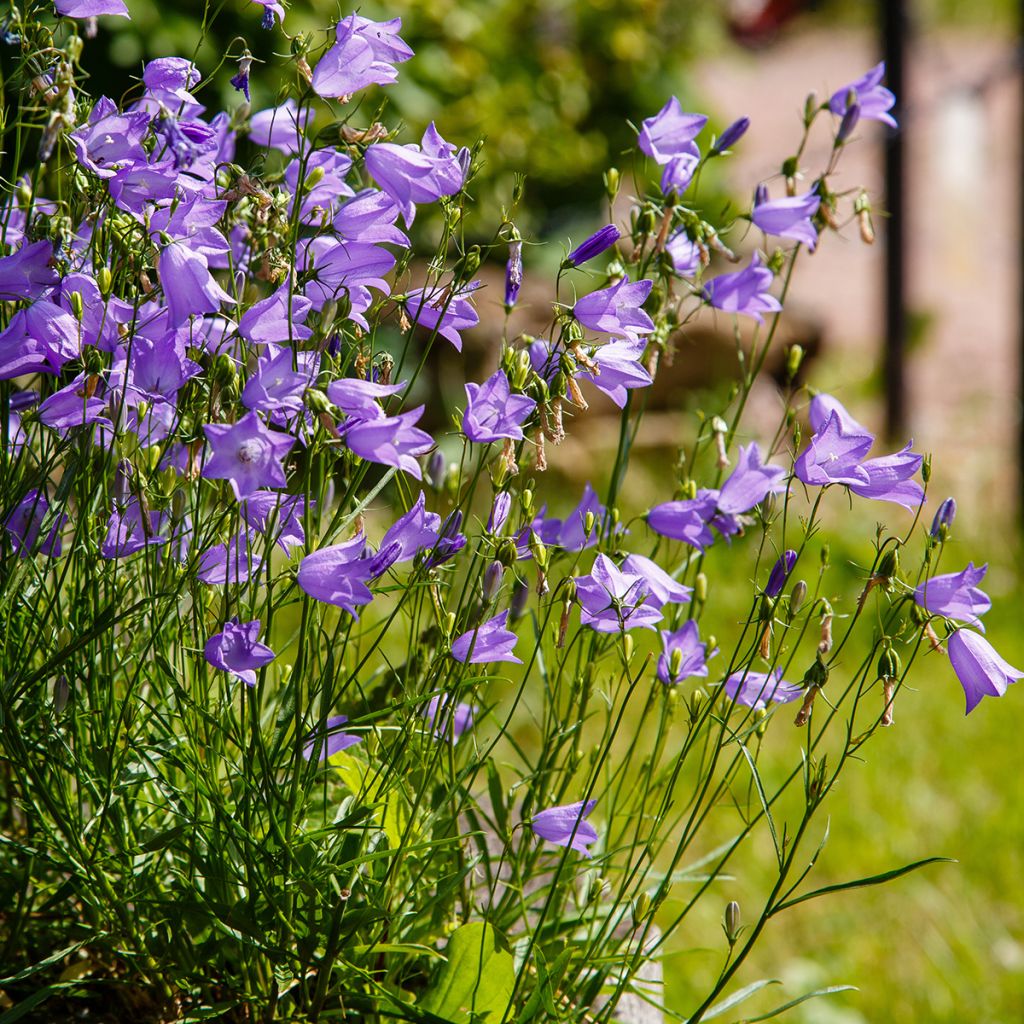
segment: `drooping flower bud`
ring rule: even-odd
[[[785,551],[776,562],[771,571],[765,590],[765,597],[774,598],[780,594],[797,560],[797,554],[795,550],[790,549]]]

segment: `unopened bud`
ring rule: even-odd
[[[649,895],[644,891],[633,901],[632,908],[632,922],[634,930],[641,927],[651,909],[651,900]]]
[[[798,344],[792,344],[787,352],[786,365],[787,382],[791,382],[796,378],[803,360],[805,352],[802,346]]]
[[[504,573],[504,567],[501,561],[495,559],[488,566],[483,575],[482,592],[483,599],[486,604],[490,604],[495,598],[501,589]]]
[[[121,509],[125,508],[131,496],[130,484],[133,471],[131,462],[125,458],[118,462],[115,472],[113,490],[114,503]]]
[[[726,936],[730,946],[734,945],[739,935],[741,927],[741,913],[739,904],[735,901],[730,901],[725,908],[723,924]]]
[[[708,583],[706,574],[702,572],[697,574],[694,583],[694,590],[693,597],[694,601],[702,603],[706,602],[708,590]]]
[[[846,143],[859,121],[861,113],[861,109],[858,103],[854,102],[849,104],[842,118],[835,140],[835,145],[840,146]]]
[[[821,107],[818,101],[817,95],[813,90],[806,96],[803,116],[805,127],[809,127]]]
[[[65,708],[68,702],[70,695],[70,687],[66,676],[62,673],[57,678],[54,683],[53,704],[55,713],[60,714]]]
[[[808,591],[807,583],[803,580],[798,580],[791,591],[789,606],[790,615],[795,616],[799,611],[802,606]]]
[[[622,641],[623,653],[626,662],[629,662],[632,658],[634,651],[634,641],[632,635],[624,632]]]
[[[956,514],[956,501],[950,496],[942,502],[935,514],[930,531],[930,535],[934,540],[946,541]]]
[[[84,306],[81,293],[77,291],[71,291],[68,297],[72,313],[76,319],[81,320],[84,310]]]
[[[888,549],[883,555],[879,563],[877,571],[877,575],[887,580],[891,580],[898,574],[899,568],[899,560],[898,549],[894,547]]]
[[[817,650],[820,655],[826,654],[831,650],[833,641],[832,636],[833,608],[826,599],[822,599],[821,604],[821,629],[819,642]]]
[[[611,167],[604,173],[603,178],[606,194],[610,200],[614,200],[618,193],[620,185],[620,173],[617,168]]]
[[[524,515],[528,517],[532,516],[534,496],[531,488],[525,488],[522,492],[520,498],[520,502]]]
[[[428,462],[426,470],[426,477],[429,484],[434,490],[439,492],[443,489],[445,481],[447,469],[447,463],[443,453],[439,450],[435,450]]]

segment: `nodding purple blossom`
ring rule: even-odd
[[[263,559],[254,549],[255,536],[250,529],[244,528],[226,542],[205,549],[200,556],[196,572],[197,579],[209,585],[219,585],[245,583],[260,569]],[[180,539],[184,545],[185,539]]]
[[[413,289],[406,294],[406,308],[409,319],[424,330],[434,330],[452,344],[457,351],[462,351],[462,339],[460,331],[476,326],[479,322],[479,317],[470,300],[470,296],[481,284],[478,280],[454,289],[450,286],[444,289],[435,288],[428,292],[423,289]]]
[[[257,681],[256,670],[260,669],[275,659],[276,655],[272,649],[258,639],[261,627],[260,619],[241,624],[236,617],[227,622],[221,632],[211,636],[204,646],[204,657],[209,664],[241,680],[249,687],[254,687]]]
[[[124,558],[136,553],[151,545],[158,546],[168,543],[169,537],[160,533],[170,517],[164,512],[144,510],[138,498],[132,496],[123,508],[115,504],[109,520],[106,536],[100,547],[101,556],[107,559]]]
[[[705,492],[692,499],[679,500],[662,503],[652,507],[646,517],[648,526],[658,534],[683,542],[702,552],[714,542],[714,535],[708,525],[715,513],[717,496],[712,492]]]
[[[782,668],[777,668],[768,674],[747,670],[736,672],[729,676],[724,685],[725,692],[735,703],[756,709],[764,709],[769,702],[788,703],[803,697],[804,691],[801,686],[782,680]]]
[[[358,619],[358,608],[371,602],[374,597],[367,584],[374,576],[374,567],[371,559],[364,557],[366,550],[366,537],[360,534],[346,542],[321,549],[306,556],[299,564],[297,579],[300,589],[316,600],[342,608]]]
[[[707,116],[684,113],[678,99],[673,95],[657,115],[644,120],[638,138],[638,148],[661,165],[667,164],[675,157],[691,152],[694,140],[707,122]]]
[[[30,373],[39,372],[57,375],[66,363],[81,354],[81,334],[78,322],[61,308],[45,299],[38,299],[29,306],[14,313],[4,331],[0,335],[0,380],[6,380]]]
[[[396,18],[386,22],[375,22],[354,13],[338,23],[335,29],[336,41],[324,55],[314,70],[311,83],[315,92],[326,98],[344,98],[372,84],[387,85],[397,80],[397,71],[394,65],[409,60],[414,52],[398,35],[402,19]]]
[[[299,151],[302,134],[314,113],[307,107],[303,108],[301,115],[294,100],[288,99],[280,106],[263,110],[252,115],[249,124],[249,136],[252,142],[265,147],[279,149],[288,155]]]
[[[146,111],[120,112],[112,100],[104,96],[99,99],[90,113],[85,126],[69,135],[79,163],[101,178],[112,178],[119,169],[146,162],[147,157],[143,144],[149,130],[151,118]]]
[[[391,560],[391,564],[396,564],[413,559],[421,551],[433,548],[438,541],[442,518],[436,513],[428,512],[425,507],[425,495],[421,490],[419,496],[410,509],[396,520],[388,529],[381,541],[380,547],[381,552],[396,545],[398,549]]]
[[[408,227],[415,221],[416,204],[434,202],[442,197],[457,194],[464,184],[464,170],[457,156],[455,146],[442,139],[432,121],[422,137],[421,144],[398,145],[390,143],[376,143],[368,147],[364,157],[366,169],[380,187],[392,197],[398,205]]]
[[[522,426],[536,407],[536,402],[527,396],[511,394],[508,378],[500,369],[482,384],[466,383],[467,406],[462,419],[462,430],[473,443],[487,443],[503,439],[521,440],[524,436]]]
[[[346,715],[329,716],[324,723],[323,729],[317,728],[309,733],[303,748],[303,757],[308,761],[314,758],[319,762],[329,759],[333,755],[361,742],[361,736],[342,731],[340,727],[349,721]]]
[[[45,292],[59,284],[60,278],[54,267],[54,254],[52,242],[41,240],[33,243],[23,245],[11,255],[0,257],[0,300],[39,299]]]
[[[425,568],[434,568],[453,558],[457,553],[465,547],[468,539],[460,531],[463,520],[462,510],[456,509],[448,515],[438,531],[438,538],[433,548],[426,556],[424,563]]]
[[[212,453],[203,467],[202,476],[209,479],[228,479],[236,498],[240,500],[260,489],[285,487],[286,481],[283,460],[295,443],[295,438],[290,435],[268,430],[254,412],[250,412],[233,424],[207,424],[204,428]]]
[[[671,259],[673,267],[676,273],[683,277],[692,277],[696,275],[703,265],[700,246],[691,239],[685,228],[681,227],[670,235],[665,246],[665,251]]]
[[[239,511],[246,525],[255,532],[267,536],[287,554],[294,548],[305,545],[305,533],[303,525],[303,515],[306,508],[305,498],[301,495],[290,495],[270,490],[259,490],[250,494],[239,503]],[[316,503],[312,500],[309,504],[310,509],[315,508]]]
[[[620,233],[617,227],[610,224],[601,228],[569,253],[562,265],[565,269],[579,266],[595,258],[616,243],[620,237]]]
[[[484,664],[498,662],[509,662],[522,664],[522,660],[514,654],[514,648],[518,638],[516,634],[506,628],[509,613],[507,609],[461,635],[452,643],[451,654],[454,659],[460,662],[472,664]]]
[[[823,486],[834,482],[848,486],[853,493],[867,498],[894,502],[914,511],[924,499],[924,489],[912,478],[921,467],[923,457],[912,452],[910,443],[900,451],[890,455],[869,459],[864,458],[874,443],[874,435],[856,421],[834,397],[820,393],[812,399],[808,415],[814,432],[808,446],[796,459],[794,469],[796,477],[808,485]]]
[[[690,144],[690,148],[685,152],[675,156],[664,165],[660,185],[663,194],[667,197],[671,194],[682,195],[688,188],[700,163],[700,152],[695,144]]]
[[[446,738],[453,743],[463,734],[471,728],[474,722],[475,710],[471,705],[461,702],[456,703],[447,695],[432,697],[423,713],[427,726],[436,738]]]
[[[422,472],[417,458],[431,449],[434,443],[430,435],[414,426],[422,415],[424,409],[422,405],[397,415],[367,420],[353,420],[345,424],[344,441],[348,448],[363,459],[403,470],[418,480],[422,480]]]
[[[621,567],[623,572],[641,576],[645,581],[649,590],[648,603],[659,609],[669,603],[685,603],[691,601],[692,589],[678,582],[655,562],[646,556],[630,553],[624,560]]]
[[[891,91],[880,84],[885,73],[885,62],[880,62],[859,78],[836,91],[829,100],[829,109],[835,115],[842,116],[855,104],[859,109],[859,116],[869,120],[879,121],[893,128],[897,128],[897,122],[889,112],[895,103],[895,96]]]
[[[281,3],[276,0],[251,0],[263,8],[263,13],[261,19],[261,30],[268,31],[274,28],[275,22],[283,24],[285,15],[285,11]]]
[[[170,326],[176,328],[188,321],[191,316],[219,310],[221,304],[233,302],[230,295],[215,281],[210,272],[207,260],[182,242],[171,242],[161,252],[158,262],[158,272],[170,317]]]
[[[573,307],[572,314],[583,326],[595,331],[630,338],[652,333],[654,325],[650,317],[641,307],[647,298],[653,286],[653,282],[647,279],[632,283],[624,277],[610,287],[593,292],[578,300]]]
[[[747,267],[739,271],[723,274],[711,279],[704,287],[704,297],[710,305],[725,312],[749,316],[761,323],[765,322],[762,314],[781,311],[782,307],[779,301],[769,292],[773,279],[772,273],[763,263],[759,253],[755,253]]]
[[[812,221],[820,206],[821,198],[814,190],[800,195],[773,200],[768,199],[766,194],[755,203],[751,213],[751,221],[767,235],[790,239],[803,243],[813,253],[818,241],[818,233]]]
[[[588,845],[598,840],[598,831],[586,819],[596,806],[596,798],[585,802],[581,801],[573,804],[550,807],[535,814],[530,821],[530,826],[535,835],[548,842],[575,850],[585,856],[590,857]]]
[[[253,61],[252,56],[247,51],[239,60],[239,70],[230,80],[230,85],[238,91],[243,93],[247,102],[251,101],[249,82],[251,65]]]
[[[606,555],[598,553],[590,575],[575,577],[581,624],[588,625],[597,632],[610,633],[624,632],[636,628],[652,628],[663,618],[658,601],[651,601],[651,586],[643,575],[618,569]]]
[[[708,671],[707,660],[715,655],[717,650],[707,653],[707,644],[700,641],[698,626],[694,620],[689,620],[679,629],[675,631],[664,630],[660,632],[662,644],[662,652],[659,657],[656,670],[658,679],[667,686],[675,686],[688,677],[707,677]]]
[[[37,553],[50,557],[59,557],[62,549],[62,532],[69,519],[63,514],[57,516],[41,542],[39,538],[44,524],[50,513],[50,506],[46,495],[38,489],[29,490],[4,521],[3,526],[12,539],[15,552],[22,558],[27,558]]]
[[[982,635],[967,629],[958,629],[947,640],[949,658],[955,673],[964,690],[966,699],[966,713],[970,713],[978,704],[984,696],[1003,696],[1009,684],[1024,678],[1024,673],[1013,667],[1000,656]]]
[[[131,18],[124,0],[55,0],[55,8],[58,15],[80,19],[87,19],[102,16],[115,16]]]
[[[984,633],[984,627],[979,617],[991,609],[991,599],[977,586],[986,575],[987,565],[976,568],[972,561],[965,569],[957,573],[942,574],[932,577],[919,585],[914,592],[915,604],[933,614],[965,622]]]
[[[378,402],[396,394],[406,387],[405,381],[389,385],[359,378],[342,378],[329,383],[327,387],[328,398],[347,416],[362,420],[382,419],[386,416],[383,409]]]
[[[303,324],[312,307],[312,301],[299,293],[289,295],[290,289],[287,283],[277,289],[272,295],[253,304],[242,317],[238,325],[239,334],[253,344],[285,344],[308,340],[313,332]]]
[[[643,338],[619,338],[596,348],[590,358],[597,368],[597,372],[581,371],[575,375],[581,380],[588,380],[600,391],[609,397],[620,409],[624,407],[628,390],[646,387],[653,383],[651,375],[641,362],[647,349],[647,340]]]
[[[778,558],[771,571],[764,592],[766,597],[775,598],[780,594],[795,565],[798,556],[796,550],[788,549]]]

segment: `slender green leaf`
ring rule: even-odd
[[[796,998],[760,1016],[744,1019],[744,1024],[754,1024],[771,1019],[808,1000],[819,997],[845,991],[857,991],[857,987],[850,985],[836,985],[813,991]]]
[[[709,1020],[726,1012],[767,986],[782,983],[777,979],[761,979],[744,987],[710,1008],[701,1017],[702,1021]]]

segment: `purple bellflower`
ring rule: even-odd
[[[308,107],[303,109],[301,117],[294,100],[289,99],[279,107],[269,108],[252,115],[249,128],[250,139],[257,145],[278,149],[288,154],[296,153],[300,147],[301,136],[313,113]]]
[[[797,551],[788,548],[777,560],[771,571],[764,592],[766,597],[775,598],[780,594],[797,560]]]
[[[673,95],[658,114],[644,120],[638,138],[638,147],[660,165],[668,164],[672,158],[690,152],[695,138],[707,122],[705,115],[683,113],[679,100]]]
[[[987,564],[976,568],[972,562],[961,572],[934,576],[921,584],[915,589],[914,598],[916,604],[931,613],[964,622],[983,632],[984,628],[979,617],[991,609],[991,599],[977,586],[987,572]]]
[[[711,150],[711,154],[719,154],[731,148],[745,135],[750,125],[750,119],[744,116],[737,119],[726,128],[715,142]]]
[[[122,509],[115,504],[109,520],[107,533],[100,549],[101,556],[108,559],[125,558],[151,545],[164,545],[169,541],[169,537],[160,535],[160,531],[168,520],[167,514],[155,511],[144,512],[138,498],[132,497]]]
[[[395,384],[387,385],[359,378],[342,378],[328,383],[327,394],[332,403],[348,416],[363,420],[371,420],[384,418],[385,414],[377,400],[399,393],[406,385],[405,381]]]
[[[829,110],[838,117],[844,115],[850,106],[856,105],[862,118],[879,121],[893,128],[897,128],[897,122],[888,111],[895,105],[895,95],[880,83],[885,73],[885,63],[880,62],[861,77],[836,91],[829,100]],[[849,102],[853,93],[853,104]]]
[[[3,525],[13,540],[14,548],[20,557],[26,558],[38,553],[51,557],[57,557],[61,554],[62,544],[61,533],[69,518],[65,515],[59,516],[40,544],[39,537],[44,521],[51,507],[44,493],[37,489],[31,489],[8,516]]]
[[[307,740],[303,748],[303,756],[307,761],[313,759],[315,754],[318,762],[324,761],[333,755],[361,742],[361,737],[355,734],[342,732],[341,728],[349,719],[344,715],[329,716],[324,724],[324,730],[315,729],[308,735]]]
[[[725,312],[750,316],[760,323],[764,323],[763,314],[782,311],[781,303],[768,291],[774,279],[771,271],[763,265],[760,254],[756,252],[747,267],[739,271],[720,275],[712,279],[705,285],[704,296],[710,305]]]
[[[462,634],[452,643],[451,654],[454,659],[463,663],[476,664],[499,662],[510,662],[522,664],[521,659],[516,656],[513,650],[518,638],[515,633],[506,628],[509,611],[505,610],[496,616],[483,622],[477,627]]]
[[[80,326],[75,318],[53,303],[40,298],[25,309],[18,310],[11,318],[6,329],[0,335],[0,380],[6,380],[33,372],[57,374],[66,363],[80,354]]]
[[[60,15],[66,17],[86,19],[105,15],[131,18],[124,0],[55,0],[56,12]]]
[[[52,243],[44,240],[24,245],[11,255],[0,258],[0,300],[35,299],[59,283],[59,276],[52,266],[54,255]]]
[[[204,647],[204,657],[209,664],[240,679],[249,687],[255,687],[257,680],[256,671],[272,661],[277,656],[272,649],[258,640],[261,624],[259,620],[243,623],[234,618],[226,622],[222,631],[209,638]]]
[[[231,303],[233,299],[217,283],[211,275],[206,259],[192,250],[185,242],[172,242],[163,249],[158,259],[158,272],[170,315],[170,326],[177,328],[188,320],[190,315],[217,311],[222,303]]]
[[[366,538],[361,534],[349,541],[313,552],[301,560],[297,575],[298,586],[307,594],[316,600],[343,608],[358,619],[358,607],[370,603],[374,597],[366,584],[373,577],[373,567],[370,559],[363,557],[366,549]]]
[[[530,824],[532,831],[543,840],[565,847],[569,847],[586,856],[591,856],[587,846],[599,839],[596,829],[584,819],[591,813],[596,805],[596,798],[585,802],[581,801],[574,804],[557,806],[542,810],[532,817]]]
[[[397,80],[397,72],[393,64],[406,61],[413,56],[413,51],[397,34],[401,27],[401,18],[385,22],[375,22],[354,13],[336,25],[336,41],[321,59],[313,73],[311,86],[321,97],[338,98],[346,97],[372,84],[388,85]]]
[[[751,213],[751,221],[765,234],[798,241],[806,245],[809,251],[814,251],[818,241],[818,233],[812,222],[821,202],[820,196],[812,191],[801,195],[771,200],[759,188],[759,194]]]
[[[658,534],[683,542],[702,552],[714,542],[714,536],[708,525],[715,513],[717,495],[713,492],[706,492],[692,499],[672,501],[660,504],[651,508],[646,517],[648,526]]]
[[[464,171],[455,153],[456,147],[442,139],[432,121],[424,134],[420,145],[398,145],[390,143],[376,143],[367,148],[364,157],[366,169],[376,182],[395,200],[402,212],[406,225],[410,227],[415,218],[416,204],[436,201],[442,197],[456,194],[463,187]]]
[[[275,0],[251,0],[264,9],[261,21],[261,28],[266,31],[271,30],[274,26],[276,17],[277,22],[283,24],[285,13],[283,5]]]
[[[666,196],[673,192],[679,195],[683,194],[689,186],[700,162],[700,153],[696,145],[691,143],[688,151],[673,157],[669,162],[664,165],[660,185],[662,192]]]
[[[620,409],[624,407],[628,390],[649,386],[653,382],[651,376],[641,362],[647,347],[646,338],[621,338],[597,347],[591,355],[591,360],[598,368],[598,372],[584,371],[577,374],[580,379],[588,380],[599,390],[608,396]]]
[[[393,545],[398,545],[398,550],[391,564],[412,560],[421,550],[432,548],[437,543],[441,521],[440,516],[436,513],[425,511],[425,496],[422,490],[413,506],[389,527],[381,541],[380,548],[382,552]]]
[[[467,405],[462,421],[463,432],[473,443],[486,443],[506,438],[516,440],[523,439],[522,423],[527,419],[536,407],[536,402],[528,396],[511,394],[507,375],[500,369],[482,384],[469,383],[465,385]]]
[[[253,550],[251,543],[253,535],[251,530],[244,528],[227,542],[213,546],[204,551],[200,557],[196,572],[197,579],[209,585],[239,584],[247,582],[252,575],[258,571],[262,563],[262,557]]]
[[[798,457],[795,463],[795,475],[806,484],[823,486],[834,483],[845,484],[865,484],[869,482],[868,474],[860,465],[875,440],[872,435],[853,432],[843,424],[839,414],[833,410],[821,430],[815,432],[808,447]]]
[[[581,624],[588,625],[597,632],[610,633],[624,632],[636,628],[653,628],[663,617],[657,601],[650,601],[651,587],[643,575],[618,569],[606,555],[598,553],[590,575],[576,577],[577,597],[581,610]]]
[[[624,277],[611,286],[591,293],[578,300],[572,310],[573,316],[584,326],[592,330],[629,338],[651,333],[654,328],[653,321],[641,307],[653,288],[653,282],[645,279],[633,284]]]
[[[735,703],[756,709],[764,709],[769,702],[788,703],[800,698],[804,692],[800,686],[782,680],[782,668],[777,668],[770,673],[766,674],[748,670],[736,672],[729,676],[724,685],[725,692]]]
[[[667,686],[674,686],[689,677],[706,677],[708,673],[707,660],[718,651],[707,652],[707,644],[700,641],[697,623],[690,619],[678,630],[674,631],[661,630],[662,651],[657,663],[657,678]]]
[[[930,536],[937,540],[943,540],[948,533],[956,516],[956,501],[951,497],[942,502],[936,512],[930,528]]]
[[[1005,661],[993,648],[983,636],[968,629],[959,629],[948,638],[948,651],[951,664],[964,690],[966,698],[966,713],[970,713],[977,705],[983,696],[1003,696],[1009,684],[1024,678],[1024,674]]]
[[[565,268],[580,266],[604,252],[618,241],[620,237],[620,233],[617,227],[609,224],[601,228],[569,253],[562,265]]]
[[[345,425],[344,440],[349,449],[365,460],[401,469],[418,480],[422,480],[422,472],[416,457],[424,454],[433,447],[433,441],[429,434],[414,425],[423,414],[423,405],[395,416],[366,420],[353,420]]]
[[[292,294],[289,309],[289,286],[287,281],[270,296],[253,304],[242,317],[238,327],[239,333],[253,344],[281,344],[307,340],[313,334],[303,323],[312,307],[311,301],[300,294]]]
[[[505,294],[504,298],[506,309],[510,310],[517,301],[523,278],[522,241],[518,238],[509,243],[509,255],[506,267],[505,286]]]
[[[204,429],[212,450],[212,456],[203,467],[202,476],[209,479],[229,479],[236,497],[240,500],[263,488],[285,487],[286,479],[282,461],[295,443],[293,436],[266,429],[254,411],[250,412],[233,424],[207,424]]]
[[[459,331],[476,326],[479,322],[479,317],[469,297],[482,283],[476,280],[455,290],[436,288],[425,295],[423,289],[414,289],[406,294],[407,315],[413,323],[428,331],[434,330],[452,344],[457,351],[462,351],[462,339]]]
[[[685,228],[679,228],[670,235],[666,243],[665,250],[671,259],[675,272],[683,277],[694,277],[703,265],[700,248],[690,237]]]
[[[432,697],[423,713],[428,727],[436,738],[448,738],[453,743],[473,725],[475,712],[473,706],[460,702],[454,705],[450,697],[444,695]]]
[[[671,603],[685,603],[691,601],[692,589],[678,582],[651,559],[638,554],[628,554],[622,564],[622,571],[643,577],[650,592],[647,602],[658,608]]]
[[[111,179],[119,169],[146,162],[147,156],[142,144],[149,130],[150,116],[146,111],[120,112],[112,100],[104,96],[98,100],[89,115],[86,125],[69,136],[79,163],[100,177]]]
[[[716,514],[710,522],[727,538],[741,531],[739,516],[750,510],[769,494],[785,489],[784,478],[786,474],[783,468],[762,463],[761,451],[755,441],[749,445],[740,447],[736,467],[717,493],[716,502]]]
[[[512,505],[512,496],[506,491],[502,491],[495,496],[486,526],[486,533],[497,535],[501,533],[510,513]]]
[[[306,506],[305,499],[300,495],[290,495],[268,490],[259,490],[250,494],[239,503],[239,510],[243,519],[249,528],[262,535],[269,535],[271,541],[279,545],[287,555],[293,548],[303,546],[305,542],[305,533],[303,525],[303,514]],[[314,507],[316,502],[310,502],[310,508]]]

